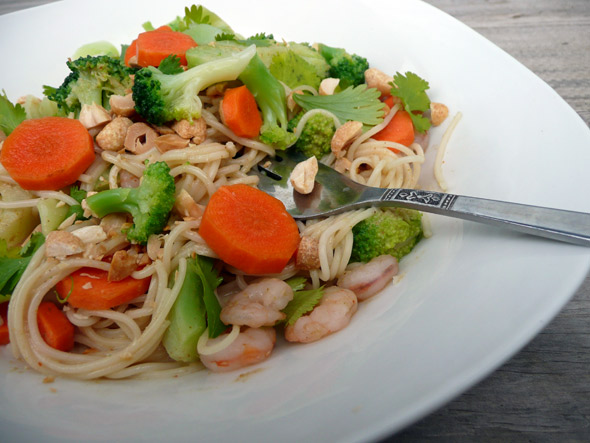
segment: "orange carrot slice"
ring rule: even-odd
[[[57,284],[55,289],[62,298],[67,298],[68,303],[74,307],[90,310],[105,310],[128,302],[147,292],[151,278],[140,279],[136,279],[129,277],[119,281],[107,281],[108,272],[92,268],[81,268],[59,282]]]
[[[220,187],[212,196],[203,215],[199,231],[201,236],[223,261],[249,274],[267,274],[280,272],[292,257],[298,246],[300,238],[296,223],[279,200],[251,186],[239,184]]]
[[[94,145],[92,137],[87,130],[78,120],[61,117],[45,117],[45,118],[25,120],[15,128],[13,132],[7,137],[0,152],[0,161],[10,175],[22,188],[30,190],[57,190],[75,182],[78,178],[93,162],[95,158]]]
[[[40,334],[46,343],[53,348],[62,351],[66,352],[72,349],[74,345],[74,333],[75,329],[73,324],[69,321],[65,314],[54,304],[50,302],[42,302],[39,307],[37,313],[37,321]]]
[[[222,113],[225,124],[238,136],[248,138],[254,138],[259,134],[262,123],[262,119],[254,96],[245,85],[239,87],[226,90],[222,102]]]
[[[379,132],[373,136],[374,139],[384,141],[392,141],[409,147],[414,141],[415,135],[413,123],[408,112],[403,110],[398,110],[387,126]],[[390,95],[384,102],[391,108],[393,107],[393,99]],[[392,150],[397,152],[397,150],[393,149]]]
[[[181,32],[171,31],[154,30],[141,33],[137,39],[137,64],[142,67],[153,66],[157,67],[163,59],[172,54],[177,55],[181,60],[181,65],[186,65],[187,61],[185,55],[186,51],[191,48],[198,45],[190,36]]]

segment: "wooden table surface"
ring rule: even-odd
[[[387,441],[523,441],[542,442],[565,441],[590,441],[590,273],[580,288],[558,316],[525,348],[486,379],[442,408],[392,437]],[[480,33],[520,61],[555,89],[578,113],[586,123],[590,125],[590,0],[428,0],[429,3],[455,17]],[[52,0],[0,0],[0,15],[45,3]]]

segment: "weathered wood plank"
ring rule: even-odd
[[[588,441],[590,437],[590,324],[590,274],[574,297],[557,317],[534,340],[512,359],[485,380],[438,411],[394,436],[391,441],[526,441],[543,442],[566,441]],[[449,13],[474,29],[512,55],[549,84],[574,108],[586,123],[590,125],[590,3],[586,0],[571,0],[556,2],[548,0],[492,1],[458,0],[428,0],[431,4]]]

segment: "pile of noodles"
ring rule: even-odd
[[[65,306],[64,310],[68,318],[76,327],[75,352],[62,352],[48,346],[40,335],[36,319],[37,307],[57,283],[82,266],[108,270],[111,264],[103,261],[76,257],[59,260],[45,257],[44,245],[36,252],[13,294],[9,306],[8,320],[12,350],[15,356],[42,373],[85,379],[139,377],[167,377],[202,369],[201,363],[187,364],[170,360],[161,343],[163,335],[168,325],[167,317],[184,279],[187,258],[195,254],[216,258],[215,254],[198,235],[200,219],[176,220],[165,234],[150,237],[146,251],[153,262],[132,274],[134,278],[152,277],[148,292],[127,304],[109,310],[91,311]],[[202,95],[203,117],[207,124],[207,139],[201,144],[162,153],[155,149],[140,155],[97,150],[97,159],[79,178],[80,188],[91,192],[108,171],[108,188],[117,188],[122,170],[141,178],[146,162],[166,161],[176,181],[177,191],[186,190],[197,203],[205,205],[219,186],[240,183],[256,186],[258,178],[248,172],[263,159],[274,154],[273,148],[260,142],[239,137],[221,123],[219,116],[220,98]],[[408,147],[394,143],[374,140],[370,137],[386,125],[398,109],[394,108],[379,125],[366,132],[350,146],[345,156],[352,165],[347,174],[354,180],[371,186],[412,188],[416,186],[425,159],[423,147],[417,142]],[[350,260],[353,240],[352,227],[375,212],[374,207],[342,214],[318,221],[298,222],[301,234],[315,238],[319,242],[320,268],[307,274],[315,288],[334,279],[343,273]],[[67,204],[78,204],[71,197],[61,192],[42,191],[32,193],[39,198],[13,202],[0,202],[0,208],[33,207],[42,198],[55,198]],[[225,279],[219,293],[244,288],[253,277],[226,266],[225,271],[234,277]],[[448,137],[458,118],[454,119],[442,140],[435,169],[442,184],[440,165]],[[126,240],[117,237],[107,241],[105,255],[127,246]],[[290,263],[278,277],[285,279],[302,272]],[[65,227],[69,232],[100,221],[92,219]],[[0,181],[14,182],[0,165]],[[318,111],[310,111],[301,121],[296,130],[298,135],[309,116]],[[230,339],[223,342],[227,346],[240,328],[233,328]],[[330,154],[323,162],[333,166],[335,159]],[[169,287],[171,273],[176,273],[173,286]]]

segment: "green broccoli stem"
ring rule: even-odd
[[[87,198],[87,203],[89,207],[94,213],[100,217],[103,217],[111,213],[120,212],[133,213],[139,206],[138,200],[139,194],[138,188],[116,188],[99,192]]]
[[[262,112],[263,121],[264,125],[268,125],[279,124],[283,129],[287,129],[288,120],[286,106],[286,97],[284,88],[280,82],[273,76],[257,54],[250,61],[242,73],[238,77],[255,97],[256,101]]]
[[[176,361],[191,362],[198,360],[197,347],[198,340],[207,327],[206,316],[206,308],[203,299],[203,287],[201,279],[194,269],[194,259],[188,261],[184,280],[179,293],[168,316],[170,324],[165,333],[162,342],[169,356]]]
[[[91,89],[81,90],[81,88],[73,88],[77,95],[77,98],[83,106],[85,104],[96,104],[103,107],[103,93],[102,89],[95,88]]]

